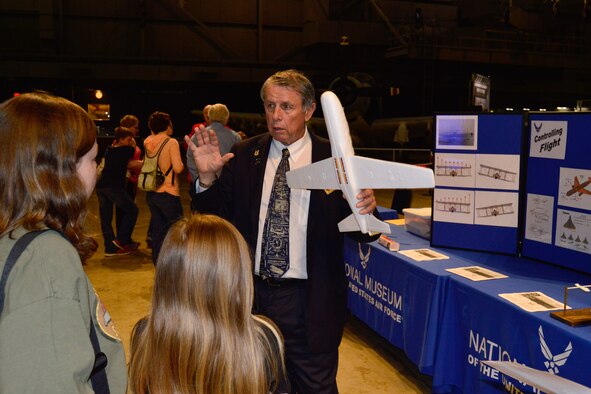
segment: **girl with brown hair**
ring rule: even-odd
[[[26,93],[0,104],[0,145],[3,149],[0,161],[0,271],[9,274],[1,282],[0,325],[0,393],[54,393],[125,392],[127,380],[123,347],[108,312],[97,296],[81,265],[97,250],[97,243],[83,228],[87,212],[87,201],[96,184],[96,126],[83,109],[68,100],[43,93]],[[40,232],[24,249],[19,257],[8,259],[15,245],[35,231]]]

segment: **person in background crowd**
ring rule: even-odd
[[[158,166],[164,175],[170,169],[166,176],[164,182],[157,190],[146,192],[146,200],[151,212],[150,226],[152,230],[152,260],[155,265],[164,238],[170,226],[183,216],[183,210],[180,198],[178,178],[175,182],[176,175],[182,173],[184,166],[180,154],[180,150],[178,140],[169,137],[173,134],[173,126],[169,114],[157,111],[150,115],[148,124],[152,134],[144,140],[145,154],[152,156],[156,155],[160,147],[165,141],[169,140],[163,148],[158,159]]]
[[[134,160],[133,132],[124,127],[117,127],[116,132],[116,137],[114,145],[107,147],[105,151],[105,163],[104,168],[98,180],[96,190],[99,202],[99,212],[102,232],[105,245],[105,257],[128,254],[138,249],[139,243],[132,241],[132,234],[138,215],[138,207],[126,190],[126,175],[128,171],[136,171],[141,168],[143,162],[139,160]],[[115,233],[112,228],[113,206],[117,208],[119,215],[119,222]]]
[[[142,160],[142,152],[138,145],[139,125],[139,120],[135,115],[127,114],[120,119],[119,126],[127,128],[133,133],[132,144],[134,148],[134,154],[131,160]],[[138,180],[141,169],[141,167],[138,169],[129,169],[127,173],[125,187],[126,191],[134,202],[137,194],[138,184]],[[119,229],[122,212],[119,211],[119,208],[116,208],[116,219],[117,229]],[[149,227],[146,238],[147,247],[151,247],[151,230]]]
[[[189,137],[192,137],[196,130],[201,126],[207,127],[210,123],[210,120],[208,114],[210,107],[211,109],[211,104],[206,104],[208,105],[205,105],[202,111],[202,113],[204,120],[203,122],[197,123],[193,125],[189,134],[188,133]],[[182,143],[186,151],[187,147],[186,143]]]
[[[150,314],[136,324],[131,339],[130,386],[134,393],[199,393],[232,394],[237,393],[262,394],[286,392],[283,359],[283,345],[281,336],[275,325],[264,317],[251,314],[253,295],[252,261],[249,248],[239,232],[228,221],[212,215],[193,215],[175,222],[166,237],[158,260]]]
[[[208,115],[209,110],[212,104],[208,104],[203,107],[202,113],[204,120],[203,122],[194,124],[191,128],[191,130],[187,136],[192,137],[197,129],[201,126],[205,127],[209,126],[210,122]],[[192,201],[195,192],[194,184],[195,182],[195,178],[192,178],[192,174],[190,168],[187,174],[187,178],[189,186],[188,191],[189,195]],[[188,149],[187,144],[184,140],[182,144],[186,155],[188,154]]]
[[[346,298],[348,281],[346,277],[343,256],[343,233],[339,232],[337,224],[352,213],[340,190],[334,191],[289,189],[285,177],[286,169],[295,169],[331,157],[330,142],[310,132],[306,126],[316,107],[314,89],[311,82],[301,73],[295,70],[280,71],[268,78],[262,86],[261,97],[266,115],[268,132],[235,144],[230,154],[221,155],[215,131],[200,127],[195,136],[196,144],[186,136],[185,140],[192,151],[199,177],[194,203],[201,212],[215,213],[230,220],[245,238],[254,253],[255,295],[255,312],[268,317],[279,327],[285,339],[286,353],[286,366],[293,393],[308,394],[338,393],[336,378],[338,363],[338,349],[342,336],[347,314]],[[372,190],[363,190],[356,196],[359,200],[356,205],[362,215],[374,212],[376,202]],[[359,241],[376,240],[379,234],[371,237],[356,233],[348,233]],[[218,172],[223,170],[218,180]]]
[[[212,129],[216,134],[219,145],[219,149],[222,156],[230,152],[233,145],[242,139],[238,133],[226,126],[230,113],[227,107],[224,104],[218,103],[210,106],[208,111],[209,123],[208,128]],[[198,178],[197,170],[195,166],[195,161],[193,157],[193,152],[189,149],[187,149],[187,165],[190,175],[190,179],[194,181]],[[196,143],[196,139],[194,136],[192,139],[194,143]]]
[[[97,249],[97,243],[83,228],[87,212],[87,203],[96,183],[97,129],[85,110],[65,99],[39,92],[22,94],[0,104],[0,144],[5,150],[0,160],[0,271],[4,271],[8,253],[25,233],[46,229],[27,246],[12,269],[2,290],[5,296],[0,318],[0,393],[90,393],[100,389],[121,394],[126,393],[127,379],[124,349],[113,323],[83,269],[82,263],[88,260]]]
[[[125,115],[120,121],[120,127],[124,127],[128,129],[133,133],[132,142],[131,146],[134,147],[134,153],[132,160],[142,160],[142,154],[141,150],[138,146],[137,141],[139,130],[139,120],[136,116],[132,115]],[[126,180],[126,190],[132,199],[134,200],[137,193],[137,189],[138,179],[141,168],[139,169],[129,170]]]

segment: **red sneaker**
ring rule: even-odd
[[[113,252],[105,252],[104,256],[107,257],[121,256],[130,254],[130,252],[129,250],[125,250],[119,249]]]
[[[126,250],[125,245],[122,244],[119,240],[115,239],[112,242],[115,246],[117,249],[122,250]]]

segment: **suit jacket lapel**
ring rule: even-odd
[[[271,142],[271,136],[267,133],[253,146],[250,153],[250,157],[252,161],[252,166],[249,167],[254,169],[252,184],[252,190],[254,194],[252,199],[254,206],[251,210],[251,223],[254,223],[255,233],[258,233],[258,223],[262,194],[263,184],[266,165]]]

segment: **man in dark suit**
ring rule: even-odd
[[[193,151],[199,174],[196,202],[199,210],[218,214],[230,220],[242,234],[254,251],[255,297],[255,312],[267,316],[277,324],[284,336],[286,348],[286,365],[293,393],[337,393],[336,377],[338,362],[338,347],[341,340],[347,313],[346,303],[347,287],[343,256],[343,234],[338,231],[337,223],[352,213],[340,191],[306,190],[291,189],[286,193],[288,202],[278,202],[276,183],[286,183],[275,178],[286,160],[290,169],[296,169],[331,156],[329,141],[309,132],[305,126],[316,108],[314,89],[310,81],[300,72],[293,70],[279,72],[268,78],[261,90],[267,121],[268,133],[237,143],[229,154],[220,155],[216,135],[202,128],[196,133],[197,145],[185,139]],[[362,215],[370,213],[377,207],[372,189],[359,192],[357,207]],[[277,214],[276,206],[288,206],[283,215],[285,222],[269,232],[269,217]],[[268,249],[273,249],[283,268],[272,268]],[[366,241],[373,239],[356,233],[357,240]],[[218,180],[215,174],[223,166],[223,172]]]

